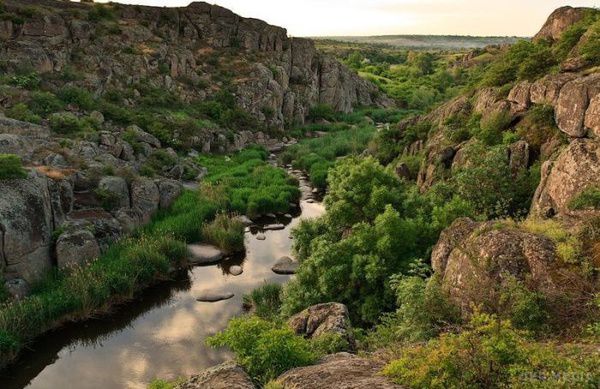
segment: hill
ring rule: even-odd
[[[437,49],[440,50],[466,50],[478,48],[483,48],[487,46],[513,44],[518,40],[525,38],[513,37],[480,37],[476,36],[430,35],[386,35],[382,36],[340,36],[314,37],[314,40],[346,42],[369,44],[384,45],[399,48],[427,50]]]

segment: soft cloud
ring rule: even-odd
[[[460,0],[267,0],[208,0],[230,9],[243,16],[262,19],[272,24],[287,28],[292,36],[361,35],[414,34],[502,35],[531,36],[539,29],[551,11],[563,5],[582,6],[600,6],[600,0],[507,0],[501,1]],[[189,2],[184,0],[118,0],[118,2],[160,6],[184,6]]]

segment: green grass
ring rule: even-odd
[[[600,188],[596,187],[589,187],[584,190],[574,198],[573,198],[569,204],[569,207],[574,210],[592,209],[596,209],[600,208]]]
[[[334,131],[319,138],[301,140],[298,144],[290,147],[280,155],[280,161],[285,164],[291,163],[295,168],[303,170],[307,172],[314,186],[320,188],[325,188],[327,185],[327,176],[329,168],[333,166],[337,158],[362,152],[370,141],[375,131],[374,126],[365,125],[341,131]]]
[[[0,154],[0,179],[14,179],[23,178],[27,177],[27,173],[25,169],[23,169],[22,164],[21,158],[16,155],[10,154]]]
[[[219,213],[213,221],[203,226],[202,231],[203,240],[218,247],[227,253],[244,252],[244,231],[245,227],[243,223],[234,216],[227,214]]]
[[[264,149],[255,147],[242,151],[231,157],[219,156],[199,156],[199,163],[208,168],[208,174],[201,189],[201,193],[208,198],[212,198],[225,209],[252,217],[271,212],[288,212],[291,203],[297,201],[300,195],[296,180],[288,175],[281,169],[271,166],[266,162],[267,154]]]
[[[200,241],[203,237],[227,249],[239,249],[243,244],[242,225],[218,213],[227,211],[235,204],[241,209],[256,210],[255,201],[262,201],[260,212],[270,212],[288,209],[289,201],[297,200],[298,190],[282,170],[268,165],[265,161],[266,153],[263,149],[255,148],[238,153],[230,159],[226,157],[202,157],[211,171],[208,179],[223,190],[222,197],[214,192],[201,191],[197,192],[185,191],[169,210],[162,210],[153,218],[152,222],[135,233],[133,237],[116,242],[99,258],[86,267],[76,268],[69,272],[54,272],[37,284],[32,286],[32,295],[19,302],[11,302],[0,305],[0,366],[11,360],[30,340],[64,321],[85,318],[113,304],[132,298],[138,291],[159,280],[168,279],[173,268],[185,265],[187,252],[185,243]],[[15,156],[8,156],[8,160],[15,161]],[[238,198],[238,203],[229,199]],[[240,193],[248,194],[244,199]]]

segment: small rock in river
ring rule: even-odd
[[[266,240],[266,236],[263,234],[258,234],[256,237],[257,240]]]
[[[264,216],[274,219],[276,218],[276,215],[272,213],[269,213]]]
[[[267,225],[262,228],[265,230],[281,230],[285,229],[285,225],[281,224],[270,224],[272,225]]]
[[[273,273],[284,275],[295,274],[298,267],[299,263],[291,258],[286,256],[279,259],[272,268]]]
[[[290,219],[292,219],[293,218],[291,214],[285,214],[284,217]]]
[[[202,293],[196,298],[197,301],[202,302],[216,302],[230,299],[234,297],[234,294],[229,292],[221,292],[223,293],[207,291]]]
[[[243,270],[241,266],[236,265],[229,267],[229,273],[234,276],[238,276],[242,274],[243,272]]]
[[[214,246],[203,244],[189,244],[188,247],[189,260],[191,264],[196,265],[206,265],[213,264],[217,263],[222,260],[223,254],[221,250]]]

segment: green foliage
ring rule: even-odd
[[[40,76],[35,72],[31,72],[29,73],[16,75],[11,77],[9,81],[10,84],[24,89],[30,90],[34,90],[38,88],[41,82]]]
[[[330,105],[324,104],[319,104],[311,108],[308,115],[308,119],[312,121],[322,120],[326,120],[331,121],[335,119],[335,113],[333,109]]]
[[[518,126],[516,132],[520,138],[525,140],[533,147],[537,150],[540,150],[542,145],[549,140],[558,137],[562,137],[561,132],[556,125],[554,117],[554,108],[550,105],[535,105],[528,110],[525,116]]]
[[[351,347],[348,341],[345,337],[338,333],[329,332],[320,335],[320,336],[312,338],[310,343],[313,353],[318,356],[335,354],[341,352],[347,352],[351,351]]]
[[[251,309],[254,314],[263,319],[272,319],[278,316],[281,303],[281,299],[282,285],[271,283],[265,283],[264,285],[255,289],[249,294],[243,296],[244,305],[246,308]]]
[[[503,137],[503,133],[510,125],[512,119],[509,112],[505,111],[502,111],[489,115],[484,119],[481,120],[479,126],[470,128],[472,135],[488,146],[493,146],[502,143]]]
[[[572,210],[595,209],[600,208],[600,188],[596,187],[589,187],[585,189],[570,201],[569,206]]]
[[[426,279],[418,275],[402,276],[392,278],[397,298],[398,309],[395,313],[384,315],[381,322],[369,336],[367,342],[371,348],[388,346],[397,342],[410,342],[427,340],[439,334],[445,329],[460,322],[460,312],[448,298],[441,288],[440,279],[436,276]]]
[[[590,28],[588,32],[587,40],[583,43],[579,49],[579,51],[583,58],[589,62],[593,65],[600,65],[600,21],[596,21]]]
[[[510,169],[504,145],[493,148],[487,148],[481,144],[474,143],[467,151],[467,158],[469,165],[458,169],[452,178],[452,184],[459,195],[473,205],[478,214],[484,215],[488,218],[511,215],[521,215],[526,213],[529,209],[532,195],[538,184],[539,176],[535,169],[521,171],[514,174]]]
[[[110,211],[115,209],[119,204],[119,195],[106,189],[101,188],[97,188],[94,192],[96,197],[100,202],[100,203],[104,209]]]
[[[0,180],[9,179],[16,179],[23,178],[27,177],[27,173],[25,169],[23,169],[22,164],[21,158],[19,156],[11,154],[0,154]]]
[[[45,116],[51,113],[59,111],[63,109],[63,103],[53,94],[49,92],[42,92],[36,91],[31,94],[30,97],[29,107],[34,114],[41,115]]]
[[[245,226],[239,219],[231,215],[219,213],[213,221],[203,226],[202,231],[202,235],[205,241],[218,247],[227,253],[232,253],[244,251],[244,232]]]
[[[17,120],[38,124],[41,122],[41,117],[38,115],[30,111],[28,106],[23,103],[18,103],[6,111],[6,116]]]
[[[88,12],[88,20],[93,22],[97,22],[103,20],[113,20],[115,17],[113,11],[109,5],[98,4],[94,4],[94,5]]]
[[[79,118],[72,113],[68,112],[62,112],[58,113],[55,113],[49,116],[49,126],[55,133],[65,135],[70,135],[93,130],[93,128],[90,121],[83,118]]]
[[[156,379],[152,381],[151,381],[147,388],[148,389],[175,389],[175,384],[171,382],[164,380],[160,379]]]
[[[215,156],[199,156],[199,164],[208,168],[209,173],[203,182],[203,192],[210,196],[211,191],[217,191],[222,200],[226,202],[226,206],[228,210],[252,217],[271,212],[287,212],[291,202],[297,201],[300,194],[297,186],[297,182],[280,169],[271,166],[266,163],[267,152],[261,148],[249,148],[231,157]]]
[[[549,238],[555,243],[558,256],[565,264],[574,264],[579,263],[581,258],[582,244],[576,235],[572,234],[562,226],[560,222],[555,220],[540,220],[533,218],[529,218],[520,224],[520,227],[530,232],[543,235]]]
[[[85,89],[77,87],[71,86],[67,86],[59,90],[58,95],[61,100],[66,104],[72,104],[77,106],[81,109],[86,110],[92,110],[96,105],[95,99],[89,91]]]
[[[282,327],[271,321],[267,321],[255,316],[246,316],[232,319],[225,330],[207,339],[209,345],[215,347],[227,347],[235,353],[237,362],[241,364],[252,378],[263,384],[275,378],[291,368],[308,365],[314,362],[316,357],[312,351],[309,341],[296,335],[288,327]]]
[[[566,387],[591,388],[600,377],[598,369],[594,365],[598,360],[598,355],[584,356],[572,356],[562,351],[558,352],[552,346],[540,345],[529,342],[524,334],[514,329],[508,321],[501,321],[492,316],[476,313],[467,329],[458,334],[450,333],[442,335],[424,345],[409,346],[402,349],[400,359],[391,362],[383,372],[399,383],[415,388],[501,388]]]
[[[303,170],[307,172],[313,185],[318,188],[325,188],[327,185],[327,175],[329,170],[333,165],[336,160],[340,157],[362,152],[369,141],[374,131],[373,127],[369,126],[362,126],[357,128],[331,132],[324,136],[318,138],[302,140],[297,144],[288,148],[281,154],[280,159],[283,163],[292,163],[295,168]]]
[[[516,328],[536,332],[540,332],[547,329],[549,316],[544,295],[537,291],[528,289],[524,284],[514,277],[507,276],[499,297],[500,309],[499,315],[504,318],[508,319]]]

